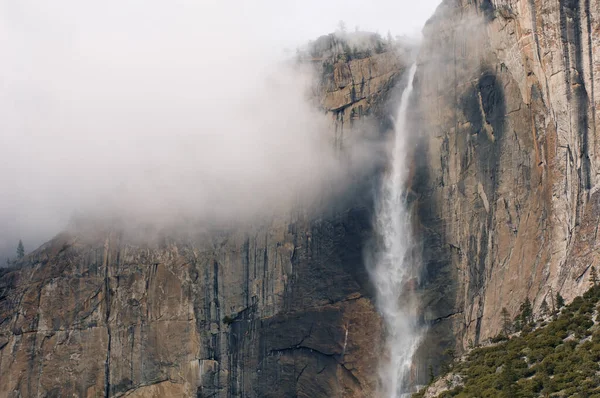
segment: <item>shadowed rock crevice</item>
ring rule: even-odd
[[[585,72],[583,63],[584,51],[582,39],[581,6],[582,0],[569,0],[560,2],[561,41],[562,41],[567,93],[567,100],[571,101],[574,124],[580,143],[579,157],[581,163],[578,169],[581,195],[585,195],[580,200],[586,201],[591,187],[591,166],[589,152],[589,101],[585,82],[583,77]],[[591,25],[588,23],[588,30],[591,35]],[[586,19],[590,18],[589,12]],[[586,10],[590,9],[586,5]]]

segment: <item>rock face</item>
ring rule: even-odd
[[[346,390],[362,395],[372,387],[371,374],[366,369],[375,359],[368,348],[377,337],[379,320],[357,279],[362,281],[361,242],[370,225],[366,213],[358,211],[312,224],[299,221],[283,223],[241,235],[231,235],[191,246],[170,244],[144,248],[124,244],[118,236],[110,233],[103,242],[86,242],[77,237],[62,235],[29,257],[31,265],[3,276],[1,384],[0,396],[10,396],[18,391],[23,396],[119,396],[126,393],[135,396],[200,396],[328,396]]]
[[[376,371],[382,325],[373,305],[362,250],[371,235],[372,189],[378,177],[375,170],[358,178],[336,204],[316,215],[298,211],[264,225],[139,246],[115,230],[95,237],[62,234],[26,258],[22,267],[0,274],[0,396],[95,396],[302,397],[373,397],[377,382]],[[423,318],[429,327],[415,372],[422,379],[428,365],[439,366],[442,350],[456,345],[460,349],[495,336],[502,328],[502,307],[514,316],[527,297],[537,311],[545,300],[551,307],[558,292],[569,301],[588,288],[591,265],[600,268],[598,230],[600,219],[600,140],[595,131],[600,115],[600,0],[445,0],[425,27],[413,97],[414,151],[411,200],[415,210],[415,226],[423,241],[424,265],[420,287]],[[331,35],[318,40],[317,50],[309,56],[321,78],[315,91],[319,106],[330,115],[335,144],[341,150],[353,145],[357,134],[368,124],[377,132],[389,130],[394,87],[406,66],[399,55],[380,46],[376,51],[349,51]]]
[[[266,225],[170,240],[161,238],[154,243],[136,244],[120,231],[89,234],[63,233],[24,259],[19,269],[0,270],[0,397],[175,397],[186,396],[209,397],[372,397],[377,384],[376,368],[382,324],[370,298],[368,279],[363,262],[363,247],[371,235],[372,179],[365,177],[344,195],[345,200],[315,216],[302,211],[274,220]],[[384,105],[404,67],[398,56],[390,52],[355,60],[331,60],[334,73],[324,75],[321,87],[322,104],[331,115],[340,141],[354,120],[369,118],[376,123],[387,118]]]
[[[321,106],[331,113],[334,126],[335,141],[337,146],[343,147],[348,140],[351,144],[356,133],[365,131],[365,124],[373,121],[373,119],[363,117],[374,114],[379,123],[385,123],[389,121],[388,114],[395,109],[390,109],[388,101],[390,93],[397,81],[398,73],[398,68],[393,66],[399,63],[398,54],[392,50],[364,58],[331,64],[325,61],[323,70],[324,82],[320,87]]]
[[[419,60],[415,124],[421,131],[416,153],[417,170],[413,187],[418,195],[418,215],[425,248],[424,304],[427,318],[431,324],[429,343],[440,348],[458,342],[459,348],[478,343],[497,334],[502,324],[501,310],[505,306],[513,317],[527,296],[537,310],[545,299],[550,307],[559,291],[568,301],[588,289],[591,265],[599,266],[598,250],[600,143],[596,132],[600,109],[600,2],[596,0],[445,0],[424,29],[425,38]]]

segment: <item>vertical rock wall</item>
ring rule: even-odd
[[[419,64],[416,126],[421,130],[414,187],[419,197],[419,215],[427,262],[424,281],[426,317],[431,324],[430,343],[441,349],[457,340],[460,347],[479,343],[497,334],[501,328],[501,311],[504,306],[514,317],[525,298],[529,297],[537,310],[545,299],[550,306],[557,291],[569,300],[587,290],[590,266],[599,264],[597,233],[600,199],[598,192],[599,148],[596,127],[600,113],[598,90],[600,83],[600,3],[596,0],[445,0],[425,28]]]

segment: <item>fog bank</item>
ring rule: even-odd
[[[273,2],[239,3],[176,1],[172,2],[138,1],[100,3],[65,1],[48,3],[39,1],[0,1],[0,46],[4,54],[0,67],[0,135],[0,185],[3,191],[0,206],[0,253],[12,253],[19,238],[23,238],[28,251],[61,230],[75,213],[158,221],[182,218],[232,219],[285,208],[302,197],[309,199],[342,180],[347,171],[329,144],[328,119],[310,103],[311,72],[287,62],[291,53],[282,52],[284,37],[288,44],[298,40],[302,34],[274,31],[288,17],[287,11]],[[315,4],[304,16],[322,16]],[[343,18],[334,15],[332,22]]]

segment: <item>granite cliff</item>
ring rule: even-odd
[[[374,306],[362,251],[372,235],[373,188],[378,182],[379,168],[375,164],[318,213],[301,209],[252,227],[205,232],[177,239],[167,235],[151,243],[138,244],[116,229],[89,234],[63,233],[25,258],[17,267],[0,271],[0,397],[73,396],[324,397],[366,397],[375,395],[382,332],[381,321]],[[522,302],[529,297],[536,311],[559,292],[568,302],[589,288],[590,269],[598,259],[600,141],[597,137],[600,23],[600,0],[444,0],[424,29],[424,39],[419,52],[411,119],[415,133],[410,199],[414,209],[415,233],[423,245],[423,274],[418,287],[424,323],[429,326],[415,370],[416,380],[423,380],[428,364],[438,368],[445,348],[465,349],[497,335],[502,327],[502,308],[515,317]],[[400,80],[409,58],[382,45],[367,51],[347,49],[333,36],[324,36],[304,58],[316,67],[321,80],[315,90],[316,104],[331,117],[333,140],[342,153],[364,129],[382,133],[388,131]]]
[[[429,345],[451,346],[456,342],[459,349],[478,344],[498,334],[502,327],[502,307],[515,317],[525,299],[530,298],[537,312],[545,299],[551,306],[557,291],[569,301],[588,289],[591,265],[598,265],[598,243],[597,236],[600,208],[598,189],[599,145],[596,129],[598,115],[600,3],[593,0],[468,0],[445,0],[426,26],[419,60],[418,95],[415,101],[415,125],[421,132],[416,152],[417,170],[413,184],[419,198],[419,218],[426,259],[423,303],[425,316],[431,324]]]
[[[175,397],[186,396],[209,397],[320,397],[340,396],[357,397],[372,396],[376,383],[377,344],[381,339],[381,322],[372,302],[363,260],[363,247],[370,237],[374,169],[356,178],[352,187],[340,194],[335,204],[326,206],[316,214],[300,209],[258,225],[192,234],[176,239],[166,233],[141,244],[120,230],[101,228],[90,233],[78,230],[58,235],[11,269],[0,269],[0,397]],[[387,103],[405,66],[397,52],[381,48],[377,53],[348,56],[323,51],[312,61],[322,78],[316,89],[318,105],[330,114],[336,146],[348,146],[360,123],[369,123],[383,131],[389,124]],[[324,49],[335,48],[334,36],[326,36]]]

